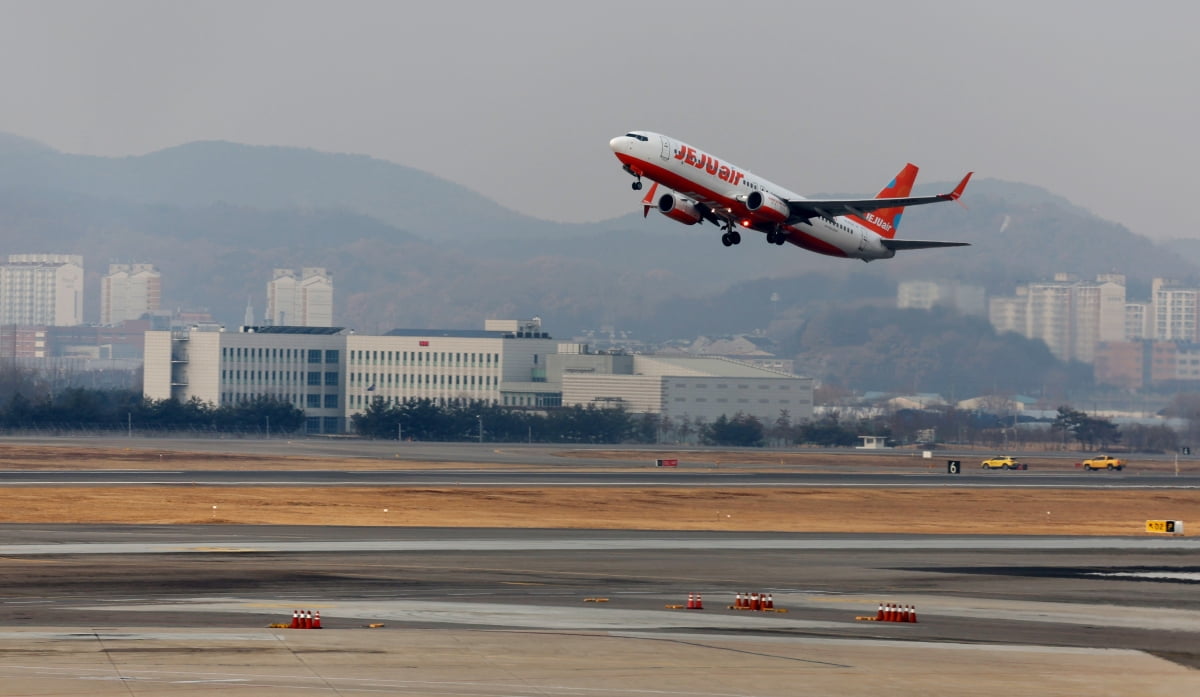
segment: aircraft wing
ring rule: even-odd
[[[880,241],[885,248],[895,251],[934,248],[966,246],[970,246],[971,243],[931,241],[909,240],[880,238]]]
[[[789,222],[805,221],[820,217],[830,218],[848,215],[862,215],[876,210],[921,205],[945,201],[957,200],[962,194],[973,173],[968,173],[951,193],[929,196],[894,198],[849,199],[799,199],[786,201],[789,208]]]

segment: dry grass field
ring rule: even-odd
[[[1166,518],[1200,522],[1200,492],[1189,490],[1125,490],[966,488],[944,479],[945,487],[875,488],[592,488],[266,487],[162,486],[70,487],[17,486],[0,488],[0,523],[278,524],[295,525],[419,526],[902,533],[1143,535],[1144,520]],[[217,469],[221,470],[306,469],[340,470],[463,467],[464,463],[431,463],[391,460],[242,456],[110,448],[0,446],[0,479],[5,469]],[[825,471],[852,469],[923,471],[945,462],[857,453],[840,456],[799,453],[738,453],[727,456],[744,468]],[[615,469],[627,469],[628,453],[585,451],[589,459],[613,457]],[[1074,470],[1070,459],[1031,465],[1038,469]],[[709,467],[721,467],[722,454],[705,452]],[[684,462],[695,454],[662,452],[648,457],[678,457]],[[991,474],[997,478],[1024,476],[1015,472]]]

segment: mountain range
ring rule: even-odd
[[[323,266],[334,275],[335,323],[369,333],[395,328],[480,328],[484,318],[540,316],[555,337],[610,325],[652,340],[753,331],[817,305],[887,301],[899,281],[917,279],[955,280],[982,286],[990,293],[1011,295],[1014,285],[1069,271],[1085,277],[1117,271],[1129,277],[1130,298],[1145,297],[1152,277],[1199,278],[1200,241],[1157,244],[1117,223],[1101,219],[1042,188],[984,178],[971,183],[961,207],[946,204],[908,210],[900,236],[971,242],[972,247],[906,253],[868,265],[770,245],[751,237],[735,248],[723,248],[712,225],[681,226],[655,214],[643,221],[637,195],[630,192],[630,215],[598,223],[566,224],[524,216],[457,184],[411,168],[365,156],[218,142],[195,142],[136,157],[108,158],[66,154],[21,137],[0,134],[0,253],[52,252],[84,255],[90,299],[98,298],[99,279],[111,262],[152,262],[162,271],[164,307],[206,308],[229,327],[240,324],[248,300],[261,317],[273,267]],[[614,164],[613,186],[627,188],[627,179]],[[84,317],[98,318],[98,300],[90,300]],[[921,186],[922,193],[947,190],[944,182]]]

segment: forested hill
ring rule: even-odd
[[[962,207],[948,204],[909,209],[900,232],[903,237],[971,242],[972,247],[900,253],[896,259],[865,264],[770,245],[750,234],[738,247],[724,248],[713,225],[681,226],[653,213],[646,220],[624,177],[615,176],[613,185],[630,195],[629,215],[601,223],[566,225],[522,216],[456,184],[404,166],[362,156],[216,142],[193,143],[139,157],[103,158],[65,154],[20,138],[0,135],[0,252],[62,252],[84,254],[91,298],[98,298],[99,278],[110,262],[149,261],[161,269],[166,307],[210,308],[220,322],[239,324],[248,299],[261,314],[272,267],[326,266],[335,278],[335,323],[368,332],[404,327],[477,328],[486,317],[541,316],[556,337],[606,325],[660,338],[761,329],[773,319],[809,314],[814,306],[893,297],[898,280],[954,279],[982,285],[991,293],[1010,294],[1015,284],[1047,278],[1057,271],[1127,274],[1135,297],[1154,276],[1196,279],[1195,254],[1157,245],[1118,224],[1101,220],[1051,193],[1023,185],[983,179],[970,183]],[[88,303],[84,316],[98,319],[98,299]]]

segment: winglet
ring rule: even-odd
[[[974,172],[968,172],[953,191],[949,195],[949,199],[956,201],[961,197],[973,173]]]
[[[654,198],[658,183],[654,182],[642,201],[643,207],[643,217],[646,218],[650,209],[654,207]]]

